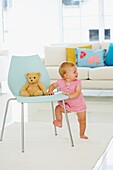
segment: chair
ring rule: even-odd
[[[68,98],[68,96],[61,93],[57,93],[53,95],[47,96],[24,97],[19,95],[21,87],[26,83],[26,81],[25,74],[28,72],[37,72],[37,71],[41,73],[41,77],[40,82],[42,82],[45,86],[47,90],[50,84],[50,79],[47,71],[45,67],[42,62],[42,61],[38,55],[33,55],[31,56],[12,56],[9,69],[8,78],[8,85],[14,97],[15,98],[11,98],[7,101],[6,108],[4,116],[3,121],[0,140],[2,141],[3,137],[4,130],[7,114],[9,103],[12,100],[17,100],[20,104],[21,102],[21,132],[22,152],[24,152],[24,103],[34,103],[49,102],[51,103],[53,116],[53,121],[55,118],[54,110],[54,106],[53,102],[56,101],[61,100],[63,101],[63,105],[65,112],[65,116],[69,133],[70,138],[71,142],[71,145],[74,146],[73,140],[72,136],[69,122],[67,113],[66,112],[64,100]],[[54,126],[55,134],[56,135],[57,135],[57,131],[56,126]]]

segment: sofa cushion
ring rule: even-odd
[[[108,49],[108,52],[106,56],[105,64],[109,66],[113,66],[113,44],[111,42]]]
[[[51,80],[56,80],[60,78],[59,72],[58,71],[59,67],[54,66],[56,67],[51,67],[47,66],[46,68],[50,77]]]
[[[66,60],[66,54],[65,47],[63,46],[46,46],[44,50],[45,55],[44,62],[45,66],[54,66],[52,67],[57,66],[62,62]]]
[[[90,69],[89,72],[89,79],[94,80],[113,80],[113,67],[111,66],[103,66],[105,67],[101,67]]]
[[[89,79],[89,70],[92,68],[82,67],[77,67],[78,73],[78,75],[79,79],[84,80]]]
[[[49,66],[51,67],[47,66],[46,67],[46,68],[51,79],[51,80],[55,80],[60,78],[59,72],[58,71],[59,67],[55,66],[53,67]],[[78,68],[78,75],[79,79],[84,80],[88,79],[89,77],[89,71],[91,68],[78,67],[77,70]]]
[[[81,67],[101,67],[105,65],[104,62],[104,58],[105,50],[101,49],[96,50],[92,49],[82,49],[79,48],[75,49],[77,52],[77,65]]]

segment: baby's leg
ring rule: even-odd
[[[62,112],[65,110],[59,105],[57,105],[55,109],[56,120],[53,121],[53,123],[55,126],[62,127]]]
[[[89,137],[85,136],[86,124],[86,112],[84,111],[85,112],[81,112],[77,113],[79,123],[80,129],[80,137],[85,139],[89,139],[87,138]]]

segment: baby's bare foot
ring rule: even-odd
[[[57,120],[54,120],[53,123],[54,125],[60,128],[62,127],[62,122]]]
[[[79,136],[83,139],[88,139],[88,137],[84,135]]]

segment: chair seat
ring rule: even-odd
[[[64,94],[60,93],[57,94],[45,96],[36,96],[30,97],[16,96],[17,101],[23,103],[35,103],[39,102],[39,103],[43,102],[47,102],[58,101],[62,99],[63,100],[69,99],[68,98],[68,96]]]

